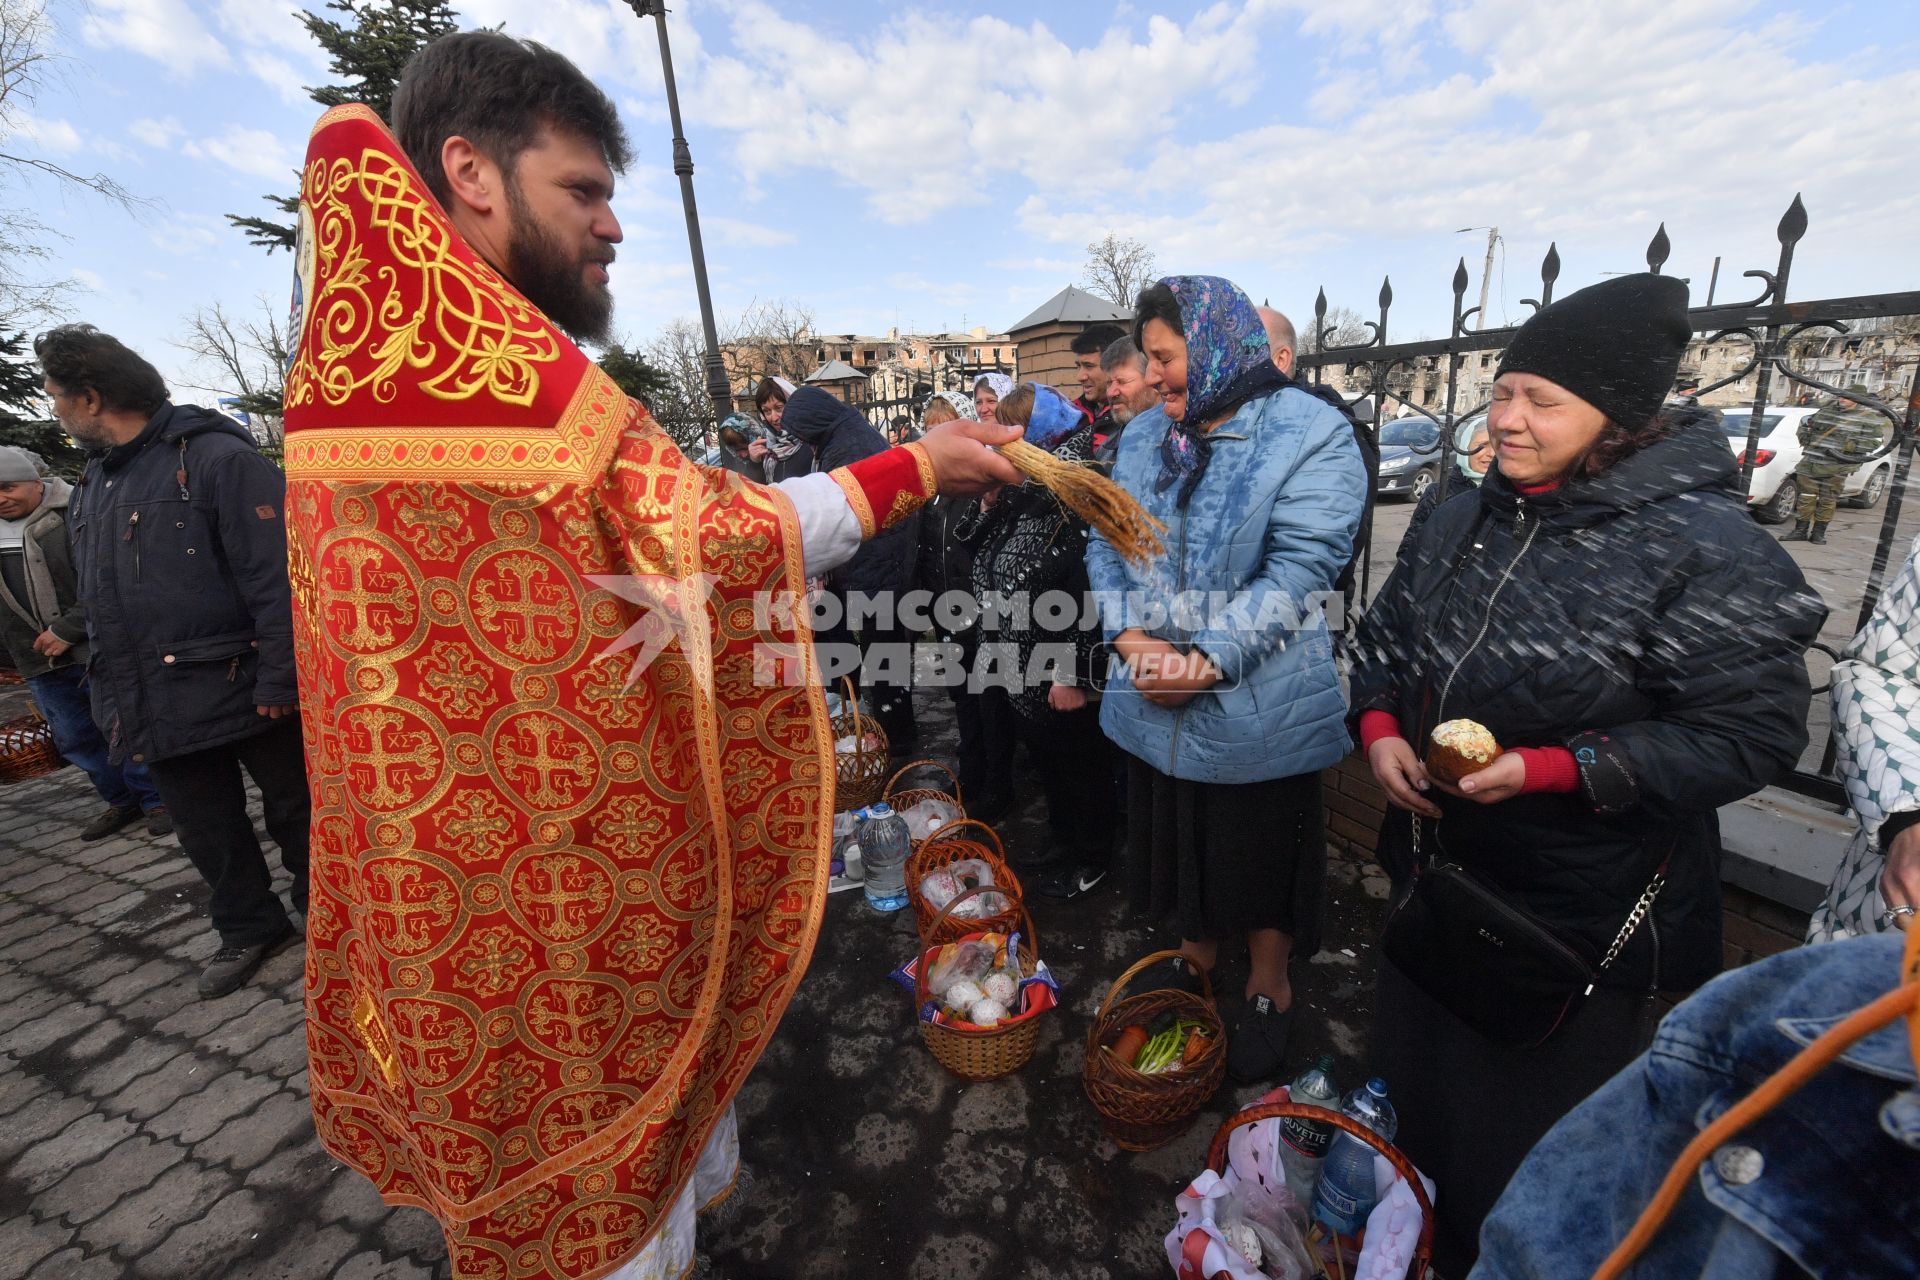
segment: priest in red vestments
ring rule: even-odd
[[[336,107],[315,126],[303,171],[293,357],[286,384],[289,537],[301,699],[315,806],[306,982],[313,1107],[321,1141],[395,1203],[425,1207],[444,1225],[456,1277],[587,1279],[630,1273],[688,1200],[695,1164],[779,1020],[808,962],[825,901],[833,764],[821,690],[767,679],[812,664],[804,611],[773,607],[936,491],[980,492],[1018,477],[987,447],[1019,432],[970,422],[834,472],[766,487],[692,463],[563,333],[604,339],[617,225],[608,204],[627,148],[611,103],[559,54],[491,32],[437,40],[411,63],[394,101],[398,139],[365,107]]]

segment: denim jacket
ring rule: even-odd
[[[1900,977],[1901,938],[1877,935],[1794,950],[1727,974],[1704,987],[1667,1016],[1648,1051],[1557,1124],[1529,1155],[1482,1228],[1480,1259],[1471,1280],[1553,1280],[1589,1276],[1634,1223],[1683,1146],[1804,1047],[1844,1017],[1889,991]],[[1920,1091],[1904,1022],[1857,1042],[1842,1058],[1711,1155],[1630,1276],[1639,1280],[1768,1280],[1772,1277],[1907,1277],[1920,1272]]]
[[[1365,504],[1368,475],[1349,422],[1332,407],[1293,385],[1249,402],[1211,433],[1212,459],[1185,512],[1176,508],[1177,485],[1155,492],[1167,419],[1157,407],[1129,423],[1114,468],[1113,478],[1167,527],[1165,554],[1144,567],[1126,563],[1096,531],[1088,542],[1087,564],[1107,639],[1135,626],[1184,650],[1202,650],[1222,673],[1220,684],[1176,709],[1158,707],[1139,696],[1126,672],[1116,669],[1102,706],[1101,726],[1117,745],[1169,776],[1200,782],[1237,784],[1294,776],[1330,767],[1352,747],[1344,723],[1346,709],[1321,601],[1347,563]]]

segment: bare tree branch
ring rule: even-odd
[[[184,383],[188,387],[220,397],[229,397],[252,418],[255,435],[265,445],[278,445],[283,438],[283,373],[289,351],[284,316],[266,297],[259,297],[257,318],[235,321],[218,302],[199,309],[186,320],[186,336],[174,345],[199,358],[199,371],[215,380],[209,384]]]
[[[19,145],[37,96],[61,60],[53,51],[58,34],[48,15],[47,0],[0,0],[0,143],[11,144],[0,152],[0,186],[9,178],[37,175],[98,195],[130,210],[149,204],[103,173],[81,174]],[[71,279],[48,279],[34,268],[52,257],[49,240],[65,238],[23,208],[0,207],[0,325],[17,326],[57,313],[75,286]]]
[[[1140,241],[1121,237],[1111,233],[1087,246],[1087,260],[1083,270],[1083,282],[1089,290],[1124,308],[1132,309],[1141,289],[1154,280],[1156,265],[1153,253]]]

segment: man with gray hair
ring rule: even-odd
[[[1094,457],[1096,461],[1111,463],[1116,455],[1122,431],[1131,420],[1157,403],[1159,397],[1146,382],[1147,360],[1131,336],[1121,336],[1108,345],[1101,354],[1101,368],[1108,380],[1107,403],[1112,430],[1103,437],[1096,437]]]
[[[92,717],[87,683],[89,655],[85,606],[80,601],[67,521],[72,486],[58,477],[41,478],[33,456],[21,449],[0,446],[0,640],[17,672],[24,678],[62,756],[84,772],[108,807],[80,831],[82,840],[100,840],[146,817],[150,834],[170,834],[173,825],[145,765],[136,762],[110,763],[108,744]]]

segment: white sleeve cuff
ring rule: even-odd
[[[828,474],[815,472],[804,476],[783,480],[774,485],[793,503],[799,523],[805,574],[810,578],[822,575],[849,561],[862,542],[858,519],[841,488]]]

